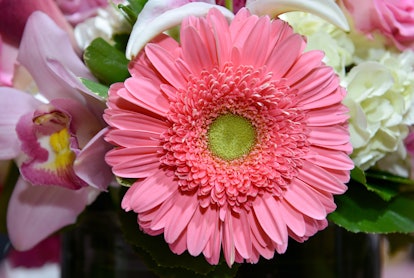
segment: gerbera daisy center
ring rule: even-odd
[[[256,131],[251,122],[247,119],[241,116],[229,113],[220,116],[215,119],[209,127],[208,132],[208,145],[211,152],[216,156],[225,160],[233,160],[241,157],[249,153],[256,141]]]

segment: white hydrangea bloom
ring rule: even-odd
[[[408,133],[408,129],[414,122],[412,107],[414,103],[414,77],[411,73],[414,67],[414,52],[408,51],[399,54],[377,49],[369,52],[368,61],[362,62],[353,68],[343,80],[343,85],[347,88],[348,94],[344,102],[350,108],[350,125],[351,141],[354,148],[352,158],[357,166],[365,170],[373,166],[380,160],[389,155],[401,154],[402,156],[406,155],[404,151],[398,150]],[[381,163],[383,170],[392,171],[390,164],[385,170],[386,163]],[[400,158],[405,160],[405,156]]]
[[[97,16],[91,18],[79,24],[75,27],[74,33],[76,41],[79,47],[83,50],[96,38],[100,37],[111,43],[114,34],[123,33],[129,33],[132,28],[125,18],[118,9],[117,7],[110,3],[105,9],[101,8],[97,10]]]
[[[330,66],[333,67],[337,74],[341,76],[341,77],[345,75],[345,67],[353,63],[354,50],[355,52],[353,41],[349,38],[347,33],[321,18],[310,13],[298,12],[290,12],[282,15],[280,17],[288,22],[294,29],[298,33],[306,36],[307,42],[307,50],[321,50],[325,52],[324,62]]]

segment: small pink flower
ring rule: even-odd
[[[348,155],[352,151],[347,128],[347,108],[340,103],[346,94],[333,70],[322,63],[323,54],[318,51],[304,53],[305,40],[283,21],[253,16],[244,8],[237,14],[230,25],[223,14],[213,7],[205,18],[188,17],[182,22],[180,44],[171,38],[161,35],[147,45],[130,64],[131,79],[112,85],[104,117],[111,127],[105,139],[116,146],[105,158],[116,176],[138,179],[123,197],[122,208],[138,213],[138,223],[143,231],[151,235],[163,234],[173,253],[180,254],[187,250],[192,255],[197,256],[202,253],[209,263],[217,265],[222,249],[228,265],[241,261],[257,262],[260,256],[272,258],[275,251],[282,254],[286,250],[289,236],[301,242],[327,226],[326,216],[336,208],[332,195],[344,193],[353,164]]]
[[[357,29],[370,35],[376,31],[387,37],[399,50],[410,49],[414,49],[414,2],[409,0],[366,0],[362,1],[356,0],[343,0],[345,6],[351,14]]]

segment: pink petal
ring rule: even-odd
[[[67,33],[62,30],[46,15],[40,12],[34,12],[28,20],[20,47],[18,58],[19,62],[28,69],[35,81],[40,91],[49,99],[70,97],[78,100],[82,102],[83,98],[79,93],[77,89],[72,87],[65,81],[55,74],[48,64],[48,61],[55,60],[60,62],[66,68],[76,76],[94,80],[94,78],[84,64],[77,55],[73,49]]]
[[[311,162],[321,167],[332,169],[341,170],[352,170],[354,167],[354,162],[350,159],[349,155],[343,152],[338,152],[337,150],[327,149],[320,147],[314,146],[309,147],[311,150],[306,156],[307,161]]]
[[[181,34],[181,38],[184,60],[190,67],[193,74],[197,74],[204,70],[210,71],[213,67],[218,65],[216,56],[210,56],[216,54],[214,53],[210,54],[206,53],[205,45],[197,30],[191,26],[185,29]],[[187,78],[180,77],[181,80],[186,80]],[[180,84],[181,85],[176,88],[181,88],[184,87]]]
[[[198,207],[198,203],[197,198],[195,194],[182,194],[184,193],[178,195],[175,206],[170,210],[167,224],[165,228],[164,236],[166,243],[172,243],[177,240],[179,236],[187,226],[190,220],[193,216],[195,212]]]
[[[16,131],[16,127],[20,117],[29,112],[35,110],[37,106],[41,104],[40,102],[31,95],[12,88],[0,88],[0,105],[2,110],[0,114],[0,145],[2,146],[0,149],[0,159],[3,160],[14,159],[20,152],[20,143]],[[17,102],[20,105],[16,105]]]
[[[129,101],[152,112],[164,117],[168,111],[169,107],[169,102],[165,96],[161,92],[159,87],[155,87],[152,81],[148,79],[142,78],[129,78],[124,83],[127,90],[120,91],[118,95]]]
[[[145,48],[145,52],[148,58],[156,69],[160,74],[163,78],[176,88],[185,88],[187,77],[186,72],[182,72],[180,68],[175,65],[177,58],[172,55],[169,51],[156,44],[148,44]]]
[[[71,33],[72,28],[65,19],[63,15],[53,0],[34,1],[18,0],[4,0],[0,2],[0,17],[3,21],[0,25],[0,32],[5,40],[18,48],[20,42],[27,19],[34,11],[40,11],[47,14],[62,28]]]
[[[236,231],[233,226],[233,217],[228,214],[232,213],[229,211],[224,220],[223,231],[223,237],[222,242],[224,257],[226,261],[228,266],[231,267],[235,261],[236,255],[235,245],[234,240],[234,231]]]
[[[210,34],[214,35],[215,39],[211,41],[216,43],[214,47],[208,43],[209,51],[214,59],[215,58],[221,69],[226,61],[230,60],[231,40],[230,36],[227,35],[229,31],[229,25],[227,21],[219,14],[214,11],[212,11],[208,14],[207,19],[213,29],[211,33],[206,30],[211,28],[207,26],[201,27],[204,28],[204,35],[206,41],[210,42],[210,37],[209,39]]]
[[[250,258],[253,252],[252,249],[252,245],[250,235],[250,224],[247,217],[247,213],[242,209],[238,215],[232,214],[230,217],[232,218],[233,226],[234,231],[233,232],[234,243],[236,249],[240,254],[243,258]]]
[[[271,39],[270,34],[271,25],[269,23],[270,19],[267,17],[262,17],[261,19],[260,17],[251,30],[242,48],[240,48],[243,59],[245,64],[260,67],[264,65],[267,58],[269,54],[269,40]],[[260,42],[262,51],[258,52],[256,47],[258,47],[257,42]],[[279,65],[283,64],[281,61]],[[254,52],[257,55],[253,55]]]
[[[205,209],[199,207],[190,221],[187,228],[187,234],[193,236],[187,236],[187,247],[190,254],[194,256],[198,256],[205,248],[211,236],[214,231],[215,223],[217,222],[216,213],[213,209],[209,207]]]
[[[285,193],[283,198],[299,211],[308,216],[318,220],[325,219],[327,214],[326,209],[324,206],[311,190],[307,184],[298,179],[294,179]]]
[[[7,224],[9,237],[14,247],[18,250],[28,250],[47,237],[61,228],[76,222],[77,216],[84,210],[85,206],[92,202],[100,192],[90,187],[86,187],[76,191],[56,186],[32,186],[20,178],[17,183],[10,200],[7,213]]]
[[[282,244],[287,241],[288,235],[286,225],[282,220],[283,219],[278,209],[278,205],[274,197],[269,194],[265,194],[261,197],[256,197],[256,200],[254,201],[253,208],[257,219],[263,229],[266,233],[274,242],[278,244]]]
[[[349,141],[348,129],[346,127],[337,125],[335,126],[326,126],[316,127],[312,129],[309,134],[309,138],[308,139],[310,143],[318,146],[332,148],[337,145],[350,144]]]
[[[1,35],[0,36],[0,86],[7,86],[12,87],[12,82],[18,51],[18,49],[10,45],[3,41]]]
[[[299,236],[301,236],[305,235],[306,229],[304,218],[302,213],[301,213],[295,209],[287,203],[284,203],[279,206],[280,211],[281,209],[281,214],[289,229],[295,234]]]
[[[221,242],[222,227],[221,222],[217,221],[216,223],[213,223],[213,231],[209,239],[205,249],[204,248],[203,253],[206,259],[210,264],[214,265],[218,264],[220,258]],[[219,219],[219,210],[214,210],[215,215],[214,217],[215,219]]]
[[[158,146],[141,146],[143,147],[126,148],[120,149],[116,148],[108,152],[105,158],[107,163],[113,167],[112,170],[115,175],[126,178],[143,178],[148,176],[154,172],[157,171],[160,165],[160,158],[158,152],[163,150]]]
[[[313,109],[307,111],[308,119],[307,121],[309,126],[326,126],[345,123],[349,117],[348,112],[348,108],[345,106],[335,104],[328,107],[318,108]],[[326,115],[330,115],[330,117],[326,117]]]
[[[137,182],[132,186],[133,190],[128,190],[125,197],[121,204],[123,208],[131,207],[136,213],[147,211],[159,205],[163,202],[172,194],[177,190],[177,183],[173,181],[174,176],[167,176],[164,171],[156,171],[153,175],[148,177],[144,180]],[[132,193],[127,193],[130,191]]]
[[[187,247],[186,242],[187,244],[187,237],[188,235],[184,230],[179,237],[172,243],[169,246],[171,250],[174,254],[180,255],[184,253],[186,251]]]
[[[111,145],[110,145],[103,140],[103,136],[107,129],[103,129],[90,140],[88,144],[84,147],[78,155],[74,163],[74,170],[77,176],[91,186],[101,190],[106,190],[106,189],[113,179],[113,175],[109,166],[105,162],[105,154],[111,149]]]
[[[113,126],[120,129],[125,130],[135,130],[154,134],[154,136],[158,136],[164,132],[165,132],[168,126],[165,122],[150,116],[143,114],[130,111],[122,111],[122,113],[116,114],[107,119],[111,124]]]
[[[266,64],[273,73],[274,78],[277,79],[282,78],[291,67],[296,63],[298,58],[303,50],[304,44],[304,40],[300,35],[296,34],[292,34],[292,35],[280,42],[273,50],[270,54]]]
[[[159,144],[160,139],[158,138],[159,134],[144,131],[132,130],[120,130],[111,130],[110,136],[108,136],[112,142],[116,142],[117,145],[124,147],[133,147],[137,145],[142,145]]]
[[[334,194],[342,194],[347,188],[343,181],[338,179],[322,168],[317,166],[305,160],[303,168],[299,172],[297,178],[310,185],[318,189],[324,190],[324,191],[333,193]]]

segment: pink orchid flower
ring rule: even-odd
[[[10,199],[7,214],[8,233],[13,246],[18,250],[28,250],[57,230],[74,222],[83,209],[95,199],[98,194],[106,189],[113,177],[109,168],[104,161],[104,156],[110,147],[103,141],[102,136],[105,131],[105,126],[101,117],[105,106],[104,101],[91,93],[83,86],[78,77],[93,79],[91,74],[72,48],[67,33],[58,27],[48,16],[41,12],[35,12],[29,17],[19,49],[18,60],[29,72],[46,102],[42,102],[30,94],[12,88],[0,87],[0,103],[2,110],[0,117],[0,160],[14,159],[19,167],[21,173]]]

